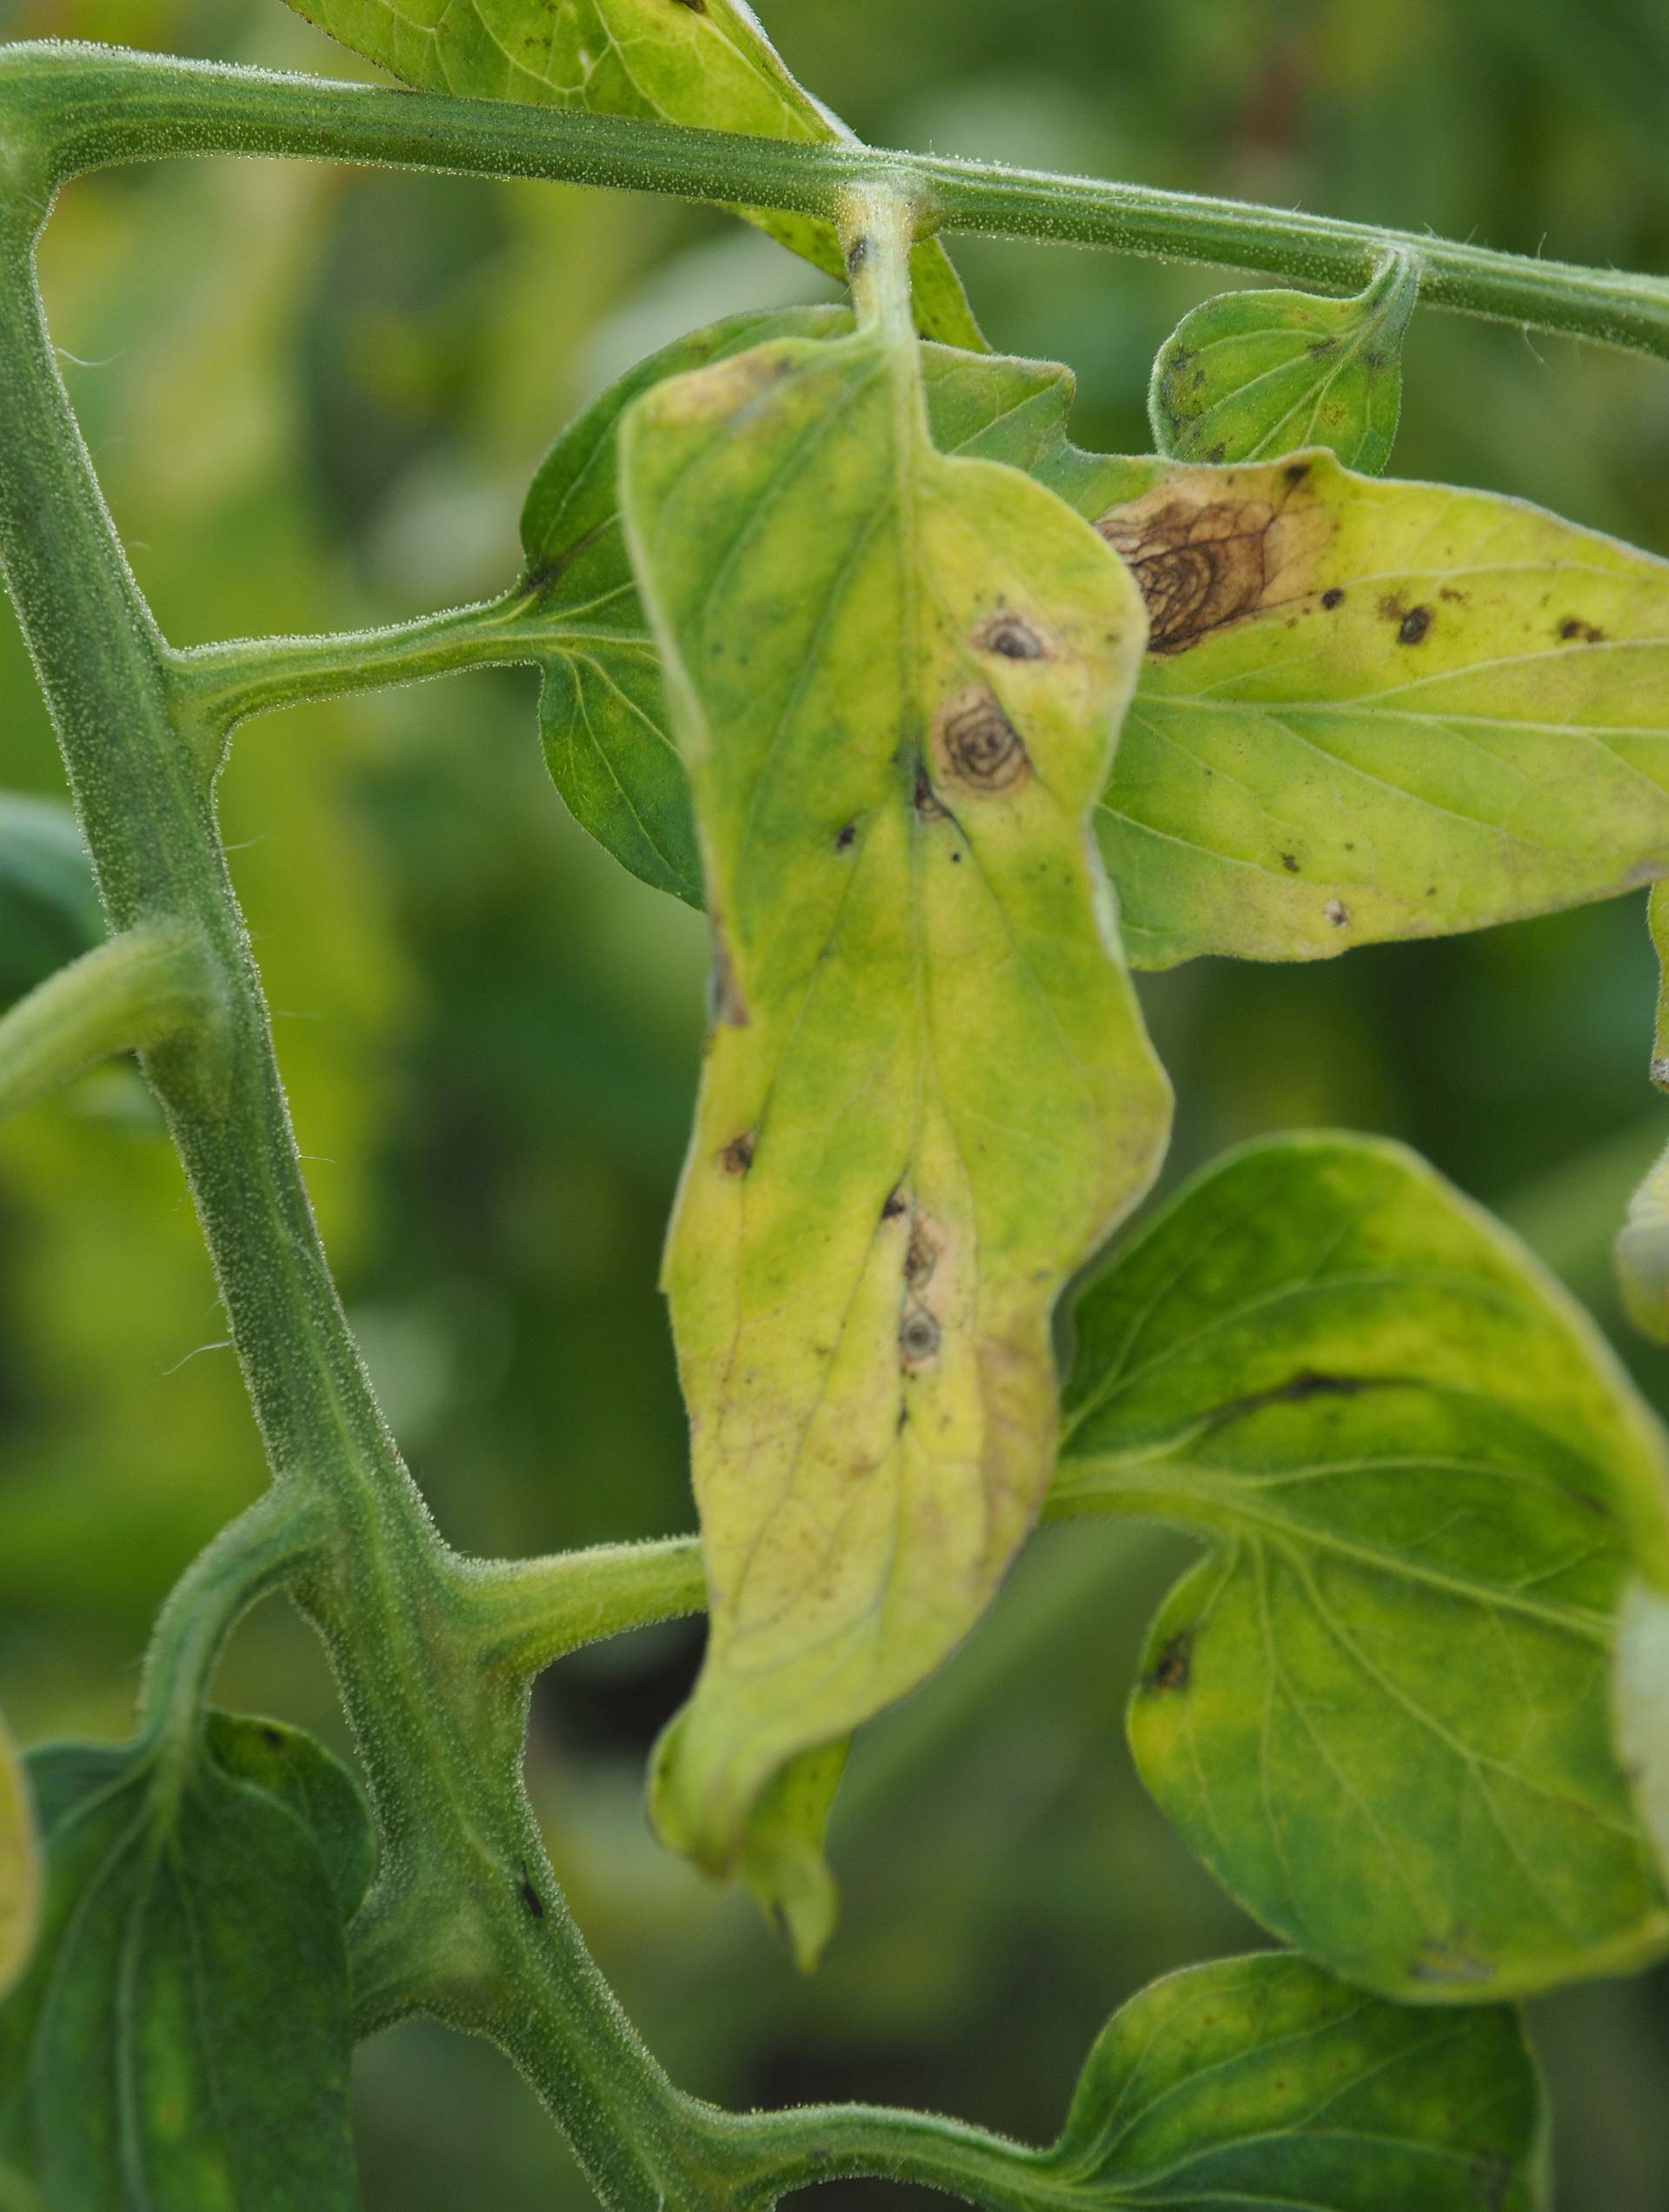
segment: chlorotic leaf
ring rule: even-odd
[[[543,674],[539,721],[551,775],[575,816],[615,858],[648,884],[700,906],[701,866],[686,770],[668,725],[656,651],[637,593],[619,518],[615,448],[621,415],[634,398],[666,377],[722,361],[772,337],[835,338],[851,332],[850,311],[833,306],[739,316],[684,338],[641,362],[591,404],[559,438],[535,479],[522,515],[525,577],[494,618],[537,641]],[[988,442],[1001,443],[999,457],[1023,464],[1057,443],[1071,387],[1068,374],[1052,366],[962,354],[928,345],[921,355],[936,442],[941,451],[978,455]]]
[[[744,0],[289,0],[295,10],[338,41],[418,89],[647,119],[797,143],[852,142],[848,128],[794,80]],[[985,344],[953,266],[937,242],[923,241],[912,254],[917,313],[923,335],[980,350]],[[831,276],[844,278],[844,264],[833,226],[817,218],[785,211],[742,209],[761,229]]]
[[[46,800],[0,793],[0,1012],[98,943],[104,935],[104,927],[88,854],[70,808]]]
[[[38,2188],[46,2212],[125,2212],[138,2201],[180,2212],[289,2212],[298,2204],[346,2212],[357,2202],[347,2101],[350,2035],[342,1911],[319,1845],[287,1803],[229,1774],[217,1757],[200,1758],[182,1771],[147,1749],[62,1745],[33,1755],[30,1763],[48,1858],[43,1934],[29,1972],[0,2015],[0,2151]],[[216,1730],[222,1750],[243,1756],[223,1723]]]
[[[1659,1343],[1669,1344],[1669,1146],[1666,1149],[1632,1197],[1624,1226],[1615,1239],[1614,1254],[1619,1291],[1627,1317],[1643,1334]],[[1650,933],[1659,966],[1659,988],[1650,1073],[1659,1089],[1669,1090],[1669,883],[1653,885],[1647,905]]]
[[[1400,408],[1402,340],[1419,292],[1419,268],[1409,256],[1393,252],[1362,294],[1342,300],[1280,289],[1236,291],[1211,299],[1187,315],[1157,356],[1150,393],[1150,415],[1159,453],[1185,462],[1227,463],[1265,461],[1305,448],[1326,448],[1347,467],[1373,475],[1385,469],[1394,439]]]
[[[1659,1573],[1668,1558],[1664,1437],[1585,1316],[1510,1239],[1400,1146],[1322,1135],[1251,1146],[1196,1179],[1082,1296],[1054,1512],[1136,1511],[1197,1528],[1213,1548],[1170,1596],[1151,1631],[1128,1727],[1143,1778],[1190,1845],[1229,1890],[1276,1933],[1352,1980],[1405,2001],[1473,2002],[1639,1963],[1669,1943],[1669,1911],[1611,1744],[1607,1697],[1618,1608],[1634,1563]]]
[[[1630,1586],[1622,1611],[1618,1643],[1615,1689],[1618,1750],[1632,1783],[1639,1815],[1656,1850],[1659,1867],[1669,1872],[1669,1596],[1652,1584],[1639,1578]]]
[[[1325,454],[1267,468],[1214,470],[1084,455],[1065,435],[1073,382],[1063,369],[924,349],[921,359],[939,448],[1023,467],[1092,519],[1134,568],[1154,634],[1096,824],[1133,964],[1161,968],[1206,953],[1280,961],[1330,956],[1358,944],[1463,931],[1624,892],[1669,865],[1669,564],[1504,498],[1347,475]],[[547,745],[575,811],[640,874],[693,896],[688,795],[668,747],[649,645],[639,626],[627,701],[613,714],[575,704],[569,678],[548,691]],[[615,559],[596,589],[620,592],[621,625],[642,624]]]
[[[824,1839],[831,1808],[847,1762],[849,1738],[796,1756],[764,1788],[751,1813],[738,1865],[740,1876],[803,1970],[813,1971],[834,1932],[838,1913],[838,1892],[824,1857]]]
[[[1117,955],[1110,903],[1085,833],[1141,651],[1141,610],[1127,573],[1067,507],[1018,471],[934,450],[889,242],[875,235],[859,295],[895,302],[875,326],[834,342],[779,342],[649,390],[622,428],[622,511],[695,796],[715,938],[715,1017],[664,1272],[688,1406],[710,1599],[709,1650],[695,1696],[655,1772],[654,1810],[662,1838],[717,1871],[735,1868],[759,1794],[794,1755],[834,1743],[937,1665],[978,1617],[1032,1521],[1053,1461],[1055,1386],[1047,1325],[1057,1289],[1151,1179],[1165,1142],[1170,1100]]]
[[[1136,573],[1149,608],[1151,647],[1097,827],[1134,959],[1154,967],[1210,953],[1279,960],[1326,957],[1361,943],[1454,933],[1618,893],[1669,870],[1669,563],[1495,495],[1354,477],[1320,454],[1270,467],[1194,470],[1161,462],[1087,464],[1067,455],[1054,468]]]
[[[39,1918],[39,1869],[30,1802],[22,1772],[3,1728],[0,1726],[0,1996],[13,1985],[26,1963],[34,1942]]]
[[[1061,2141],[1039,2161],[1039,2202],[1223,2209],[1285,2208],[1308,2212],[1537,2212],[1549,2202],[1545,2118],[1538,2071],[1516,2013],[1498,2005],[1458,2018],[1382,2003],[1289,1954],[1268,1953],[1200,1966],[1151,1984],[1116,2015],[1091,2052]]]

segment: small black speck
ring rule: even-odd
[[[870,242],[867,236],[861,236],[854,241],[847,253],[846,264],[849,275],[855,275],[867,261],[870,249]]]
[[[1343,589],[1333,586],[1321,595],[1320,603],[1323,608],[1330,611],[1335,608],[1344,601],[1346,595]]]
[[[1282,472],[1287,482],[1295,484],[1304,480],[1309,473],[1310,463],[1304,462],[1291,463]]]
[[[847,822],[837,833],[834,841],[836,849],[843,852],[850,848],[856,840],[856,827],[854,822]]]
[[[537,1919],[542,1919],[545,1916],[545,1909],[542,1900],[529,1880],[524,1864],[520,1886],[520,1892],[523,1903],[530,1916]]]
[[[1282,866],[1287,872],[1295,874],[1299,873],[1299,863],[1296,856],[1289,853],[1282,853],[1280,858]]]

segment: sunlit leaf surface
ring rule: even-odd
[[[805,143],[851,139],[850,131],[791,76],[750,8],[734,0],[289,0],[298,12],[345,45],[420,89],[648,119]],[[928,240],[912,256],[917,316],[924,335],[950,344],[981,349],[984,342],[944,249]],[[844,278],[844,264],[833,228],[815,217],[773,210],[743,210],[760,228],[832,276]]]
[[[1087,2204],[1168,2206],[1185,2212],[1533,2212],[1547,2202],[1544,2117],[1536,2068],[1514,2012],[1495,2006],[1460,2019],[1386,2003],[1345,1985],[1299,1957],[1272,1953],[1216,1963],[1171,1976],[1142,1991],[1116,2015],[1091,2052],[1061,2140],[1040,2163],[1042,2181]]]
[[[1187,316],[1157,356],[1150,394],[1150,415],[1159,452],[1179,461],[1216,464],[1268,460],[1303,448],[1326,447],[1346,466],[1369,475],[1383,471],[1394,441],[1400,405],[1402,338],[1418,293],[1418,271],[1406,256],[1392,256],[1363,294],[1340,300],[1282,289],[1235,291],[1209,300]]]
[[[716,943],[715,1005],[698,1117],[664,1268],[687,1401],[712,1606],[703,1677],[657,1767],[655,1812],[666,1839],[717,1869],[735,1864],[755,1799],[795,1752],[837,1739],[937,1664],[976,1619],[1029,1525],[1053,1461],[1055,1385],[1047,1323],[1057,1289],[1152,1178],[1168,1126],[1168,1090],[1143,1035],[1086,830],[1140,654],[1140,608],[1128,574],[1063,503],[1013,469],[941,456],[929,443],[912,342],[870,332],[832,342],[782,341],[652,389],[622,431],[622,502],[695,795]]]
[[[1669,1914],[1611,1743],[1607,1705],[1617,1607],[1632,1560],[1665,1556],[1664,1438],[1585,1318],[1509,1239],[1399,1146],[1320,1136],[1251,1146],[1194,1181],[1081,1297],[1054,1511],[1135,1511],[1192,1526],[1210,1538],[1210,1554],[1172,1593],[1152,1631],[1128,1724],[1142,1776],[1191,1845],[1237,1897],[1277,1933],[1350,1977],[1402,1998],[1471,2002],[1636,1963],[1664,1948]]]

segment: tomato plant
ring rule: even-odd
[[[103,906],[91,914],[58,829],[25,806],[0,813],[0,898],[20,979],[0,1024],[0,1113],[23,1110],[103,1057],[137,1053],[186,1171],[271,1473],[269,1490],[191,1564],[159,1611],[131,1740],[0,1753],[0,2201],[57,2209],[338,2206],[356,2200],[347,2075],[356,2038],[428,2013],[507,2051],[612,2207],[764,2206],[808,2183],[863,2175],[924,2182],[981,2204],[1530,2208],[1546,2202],[1547,2115],[1517,2001],[1667,1954],[1669,1444],[1592,1323],[1512,1237],[1404,1148],[1367,1137],[1300,1133],[1233,1150],[1130,1228],[1167,1151],[1172,1096],[1130,977],[1208,953],[1280,963],[1510,921],[1669,877],[1669,566],[1512,499],[1389,477],[1407,324],[1420,305],[1669,355],[1669,284],[1269,209],[862,147],[792,76],[736,0],[309,0],[321,26],[413,88],[396,91],[65,43],[0,48],[0,561],[59,739]],[[380,1412],[322,1253],[216,814],[216,783],[239,725],[291,702],[510,663],[541,670],[539,725],[554,783],[579,822],[652,893],[706,907],[714,945],[708,1044],[662,1271],[689,1422],[701,1538],[489,1560],[442,1541]],[[376,631],[171,646],[130,573],[61,381],[35,283],[35,242],[63,185],[96,167],[217,151],[574,181],[718,202],[849,284],[850,304],[738,315],[641,362],[561,435],[528,493],[516,574],[500,597]],[[585,1644],[705,1610],[705,1663],[650,1762],[648,1814],[664,1846],[751,1891],[802,1966],[815,1969],[839,1913],[824,1838],[853,1733],[957,1655],[1035,1526],[1107,1515],[1167,1522],[1201,1546],[1153,1621],[1127,1724],[1140,1775],[1187,1846],[1280,1945],[1157,1982],[1104,2029],[1046,2149],[925,2113],[853,2104],[732,2113],[681,2091],[642,2045],[588,1956],[542,1845],[521,1773],[533,1678]],[[1187,316],[1154,364],[1151,455],[1102,456],[1074,442],[1070,371],[989,349],[944,244],[959,229],[1215,261],[1312,287],[1226,293]],[[211,1705],[214,1667],[237,1620],[283,1591],[323,1639],[361,1756],[365,1787],[305,1733]],[[1618,1239],[1623,1285],[1643,1329],[1669,1334],[1669,1170],[1656,1171]]]

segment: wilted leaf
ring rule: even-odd
[[[1349,1988],[1300,1958],[1272,1953],[1212,1963],[1167,1977],[1141,1992],[1116,2015],[1091,2052],[1061,2142],[1040,2161],[1039,2202],[1059,2202],[1049,2185],[1082,2203],[1299,2212],[1534,2212],[1547,2202],[1546,2131],[1537,2069],[1515,2013],[1498,2006],[1459,2019],[1386,2003]]]
[[[297,12],[345,45],[419,89],[648,119],[798,143],[852,142],[852,133],[792,77],[751,10],[735,0],[289,0]],[[937,242],[924,241],[912,255],[917,314],[923,334],[952,345],[981,349],[984,343],[953,266]],[[815,217],[777,210],[741,209],[761,229],[831,276],[844,279],[844,263],[833,227]]]
[[[1238,1899],[1282,1936],[1355,1981],[1406,1999],[1474,2001],[1639,1963],[1669,1942],[1669,1912],[1610,1742],[1608,1695],[1617,1609],[1633,1561],[1666,1559],[1665,1439],[1590,1324],[1520,1248],[1401,1148],[1366,1139],[1316,1136],[1253,1146],[1198,1179],[1082,1296],[1054,1511],[1135,1511],[1194,1526],[1211,1538],[1211,1555],[1172,1592],[1150,1635],[1129,1727],[1143,1778],[1194,1849]]]
[[[1449,933],[1615,894],[1669,869],[1669,563],[1496,495],[1351,477],[1327,455],[1260,468],[1191,469],[1159,462],[1094,463],[1070,455],[1046,468],[1134,567],[1148,604],[1152,644],[1097,827],[1134,959],[1155,967],[1210,952],[1269,960],[1324,957],[1364,942]]]
[[[36,1935],[39,1910],[39,1881],[37,1855],[29,1796],[22,1773],[3,1727],[0,1725],[0,1996],[11,1987],[26,1962]]]
[[[544,676],[539,714],[547,760],[558,788],[578,820],[622,863],[652,887],[702,904],[701,867],[686,771],[668,726],[656,651],[636,590],[619,517],[615,442],[622,410],[642,391],[671,375],[731,357],[770,337],[833,338],[850,333],[853,317],[846,308],[823,307],[739,316],[684,338],[641,362],[586,409],[555,443],[535,477],[522,518],[526,578],[495,617],[536,640]],[[1023,462],[1058,437],[1070,379],[1054,367],[927,348],[922,357],[936,442],[941,451],[978,455],[986,441],[1000,440],[1002,457]]]
[[[48,2212],[128,2212],[138,2202],[183,2212],[292,2212],[297,2205],[347,2211],[357,2202],[347,2104],[350,2024],[342,1901],[349,1859],[341,1783],[324,1780],[326,1755],[287,1730],[283,1799],[226,1771],[276,1759],[275,1746],[241,1739],[250,1724],[219,1718],[214,1727],[216,1751],[179,1771],[139,1747],[52,1746],[29,1762],[48,1854],[44,1931],[29,1974],[0,2015],[0,2150],[34,2180]],[[326,1810],[329,1857],[293,1810],[299,1793]]]
[[[695,794],[716,941],[715,1017],[665,1272],[688,1405],[712,1610],[708,1657],[656,1782],[662,1836],[715,1869],[734,1866],[758,1793],[795,1752],[834,1741],[929,1671],[973,1624],[1030,1524],[1053,1458],[1055,1390],[1047,1319],[1059,1285],[1147,1184],[1165,1141],[1169,1093],[1143,1034],[1085,832],[1140,653],[1140,610],[1127,574],[1068,508],[1014,470],[939,455],[927,436],[913,343],[872,330],[832,342],[780,342],[650,390],[622,428],[622,506]]]
[[[105,933],[89,857],[70,808],[46,800],[0,793],[0,1012],[97,943]]]
[[[1227,463],[1267,460],[1304,448],[1326,447],[1346,466],[1369,475],[1383,471],[1394,441],[1401,401],[1401,343],[1420,289],[1418,268],[1408,256],[1393,253],[1361,295],[1340,300],[1282,289],[1238,291],[1212,298],[1187,316],[1156,358],[1150,394],[1150,415],[1159,453],[1185,462]]]

